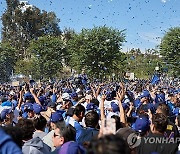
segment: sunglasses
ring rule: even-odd
[[[54,138],[61,135],[58,134],[58,135],[54,133],[54,136],[53,134]]]

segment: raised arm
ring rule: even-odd
[[[103,94],[101,98],[100,113],[101,111],[101,120],[102,122],[105,118],[104,107],[104,102],[106,98],[106,95]]]
[[[96,99],[97,97],[101,91],[101,89],[104,84],[102,83],[98,85],[96,92]]]
[[[95,88],[91,83],[90,85],[93,95],[94,98],[97,98],[96,91],[95,92]]]
[[[19,95],[19,99],[18,103],[17,108],[20,109],[23,99],[24,90],[22,89],[19,93],[20,97]]]
[[[120,89],[117,93],[117,99],[119,104],[120,116],[120,122],[124,123],[125,125],[126,127],[127,125],[126,118],[124,110],[122,104],[122,100],[124,99],[125,93],[124,85],[122,84],[120,84],[121,90]]]
[[[37,104],[41,105],[41,103],[36,95],[34,91],[34,88],[30,88],[30,91],[34,98],[36,103],[39,103]]]

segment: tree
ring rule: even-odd
[[[114,72],[117,72],[118,69],[125,59],[125,58],[124,54],[120,51],[122,45],[124,41],[125,43],[125,37],[124,30],[120,31],[115,29],[104,26],[100,27],[95,27],[92,29],[82,29],[81,33],[73,35],[73,38],[69,40],[67,45],[68,53],[70,53],[71,60],[70,60],[69,64],[76,70],[80,72],[83,69],[85,69],[87,74],[88,74],[94,77],[101,77],[105,75],[111,75],[113,71]]]
[[[145,79],[149,79],[153,74],[157,65],[160,66],[161,66],[161,60],[159,58],[158,52],[156,50],[152,49],[147,49],[144,54],[139,50],[141,49],[131,49],[129,53],[127,53],[127,58],[128,56],[127,63],[128,61],[127,70],[129,72],[133,72],[137,78]]]
[[[17,56],[18,56],[23,59],[26,55],[26,50],[29,46],[29,42],[33,39],[39,39],[37,38],[45,35],[58,36],[62,33],[61,32],[58,25],[59,21],[60,21],[53,12],[40,11],[37,7],[29,5],[25,10],[24,7],[24,3],[18,4],[20,3],[16,0],[6,0],[8,8],[2,16],[2,26],[3,24],[2,33],[2,41],[5,42],[11,42],[11,46],[12,44],[17,50],[18,51]]]
[[[63,66],[64,56],[66,56],[66,49],[64,44],[61,38],[52,36],[43,36],[45,37],[41,37],[37,40],[35,40],[31,41],[29,48],[27,50],[27,58],[24,63],[19,62],[17,65],[16,70],[18,70],[18,72],[23,72],[27,73],[24,75],[31,75],[34,77],[32,78],[37,78],[37,79],[42,77],[47,78],[55,77],[60,70],[61,70]],[[21,68],[22,64],[26,64],[27,67]],[[28,63],[30,64],[28,68]]]
[[[41,75],[40,74],[39,65],[38,67],[37,59],[32,57],[33,58],[28,59],[25,59],[21,60],[21,59],[17,61],[15,66],[15,70],[17,74],[22,74],[26,76],[27,76],[31,75],[33,78],[34,79],[40,79]]]
[[[168,68],[171,69],[173,75],[175,75],[179,76],[180,74],[180,43],[180,27],[176,27],[174,28],[170,28],[168,32],[166,32],[166,33],[162,39],[160,46],[160,52],[163,57],[163,59],[166,65],[170,67]]]
[[[14,68],[15,63],[16,59],[15,55],[14,52],[15,54],[15,49],[10,46],[9,44],[5,43],[4,44],[0,43],[0,75],[1,73],[0,78],[0,82],[4,82],[8,81],[11,74]]]

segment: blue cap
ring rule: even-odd
[[[85,154],[86,152],[82,145],[78,144],[78,143],[73,141],[69,141],[69,142],[64,143],[59,151],[59,154]]]
[[[65,112],[67,111],[60,109],[61,110],[57,110],[55,111],[63,115],[64,111]]]
[[[127,92],[130,97],[134,100],[135,98],[134,93],[129,90]]]
[[[119,111],[119,107],[115,102],[111,102],[111,107],[113,111],[114,112],[115,112]]]
[[[48,101],[47,107],[51,107],[52,108],[56,107],[56,104],[54,102],[50,101],[49,103]]]
[[[91,90],[91,87],[87,86],[89,87],[86,87],[86,91],[89,90]]]
[[[26,103],[24,106],[24,110],[26,113],[26,110],[30,110],[33,111],[34,109],[33,108],[33,104],[31,103]]]
[[[12,105],[12,103],[11,102],[7,100],[7,101],[4,102],[0,105],[2,106],[6,106],[11,107]]]
[[[173,93],[175,95],[179,93],[178,90],[174,90]]]
[[[154,104],[150,103],[146,104],[142,104],[142,105],[141,109],[145,111],[146,112],[148,112],[148,109],[150,109],[152,113],[155,113],[155,108]]]
[[[33,104],[33,109],[36,114],[41,114],[39,113],[43,110],[41,105],[40,105],[36,103]]]
[[[125,110],[129,108],[129,104],[127,103],[122,103],[123,109]]]
[[[78,97],[78,94],[76,92],[72,92],[71,97],[72,98]]]
[[[135,123],[134,127],[135,131],[142,133],[140,132],[145,132],[149,130],[150,126],[150,122],[148,118],[144,116],[142,117],[138,117],[135,122]]]
[[[63,93],[72,93],[72,90],[67,88],[65,89],[64,89]]]
[[[106,100],[110,101],[111,99],[112,101],[112,92],[111,91],[107,91],[105,94],[106,96]]]
[[[50,122],[51,122],[55,123],[59,121],[63,121],[64,120],[62,115],[61,112],[55,111],[57,112],[52,113],[50,118]]]
[[[43,105],[45,101],[45,97],[43,96],[39,96],[39,98],[38,98],[42,105]]]
[[[2,120],[6,119],[6,115],[12,112],[12,108],[10,109],[5,109],[1,111],[1,120]]]
[[[168,90],[168,94],[173,94],[174,89],[170,88]]]
[[[86,109],[87,111],[92,110],[97,110],[98,108],[98,106],[93,103],[89,103],[88,105],[87,103]]]
[[[140,98],[146,97],[150,98],[150,94],[148,90],[145,90],[141,93]]]
[[[165,94],[163,93],[159,93],[161,94],[157,94],[155,99],[155,103],[164,103],[165,101]]]
[[[33,99],[33,97],[31,93],[29,92],[28,92],[24,94],[24,98],[25,100],[29,100]]]
[[[178,107],[177,107],[173,110],[173,114],[177,116],[178,116],[180,112],[180,108]]]

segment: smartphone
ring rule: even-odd
[[[108,119],[104,119],[102,122],[102,127],[101,125],[102,129],[103,135],[111,134],[115,134],[116,132],[116,123],[114,118],[110,118]]]

